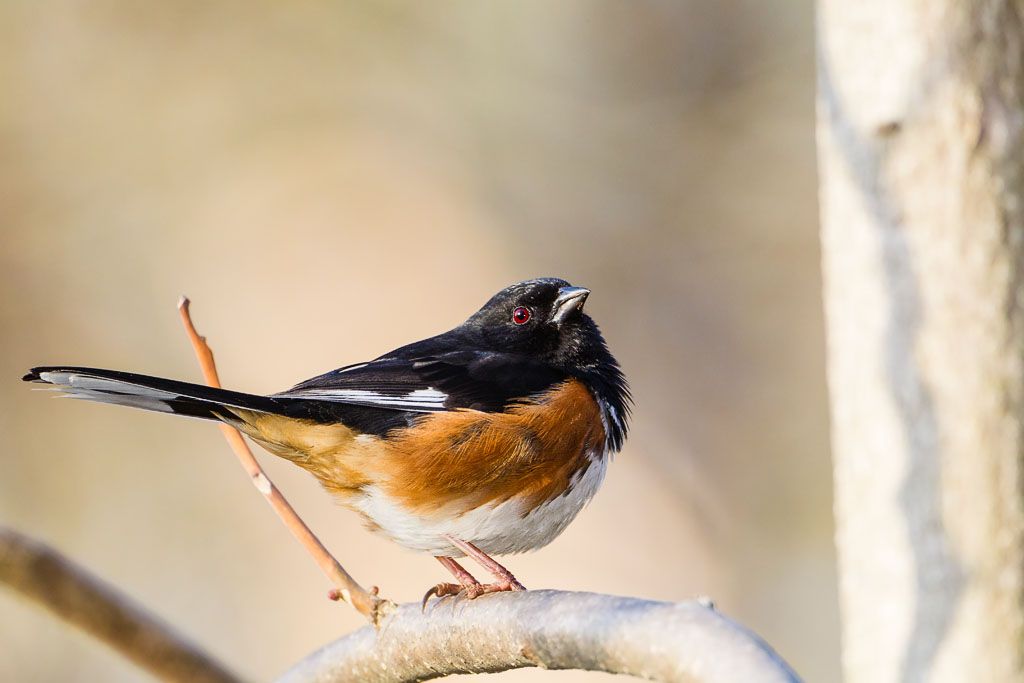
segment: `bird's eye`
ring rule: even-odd
[[[512,314],[512,320],[517,325],[522,325],[529,321],[531,315],[529,310],[524,307],[517,307]]]

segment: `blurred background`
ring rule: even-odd
[[[18,378],[31,366],[67,362],[201,381],[175,308],[179,294],[190,295],[197,324],[213,346],[226,387],[262,394],[452,327],[506,284],[537,276],[556,275],[594,290],[587,305],[625,369],[637,397],[631,434],[596,499],[551,547],[506,561],[524,584],[678,600],[704,594],[764,637],[810,681],[838,679],[838,644],[814,175],[812,7],[810,2],[437,2],[36,2],[1,0],[0,22],[0,522],[42,539],[122,588],[248,678],[266,680],[321,645],[363,625],[354,611],[324,598],[330,586],[251,486],[213,425],[32,393]],[[298,469],[261,454],[270,474],[348,570],[395,601],[415,600],[446,575],[437,563],[369,534]],[[142,681],[145,674],[6,590],[0,590],[0,681]],[[604,680],[599,673],[520,671],[500,675],[508,680]]]

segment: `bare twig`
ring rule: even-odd
[[[375,625],[393,604],[364,589],[339,563],[313,533],[266,475],[237,430],[222,423],[220,428],[256,488],[266,499],[288,529],[300,542],[317,563],[338,590],[330,592],[333,599],[342,599],[368,618]],[[178,308],[201,367],[206,383],[213,387],[221,387],[215,364],[213,354],[204,337],[200,336],[194,326],[189,313],[190,300],[182,295],[179,301]]]
[[[701,601],[668,603],[588,593],[536,590],[523,592],[493,594],[453,604],[452,598],[434,601],[423,614],[418,603],[406,603],[382,620],[380,631],[366,627],[327,646],[290,668],[277,683],[348,681],[400,682],[424,680],[457,673],[495,672],[533,666],[554,669],[581,669],[626,674],[653,680],[711,683],[795,683],[801,679],[762,639]]]
[[[216,683],[236,682],[240,679],[130,599],[51,549],[9,529],[0,528],[0,581],[40,604],[62,618],[101,640],[139,666],[164,680]]]

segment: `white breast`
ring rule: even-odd
[[[419,552],[452,557],[462,557],[462,553],[444,539],[445,534],[471,542],[490,556],[525,552],[545,546],[561,533],[596,492],[603,480],[609,456],[607,452],[589,454],[589,465],[575,475],[567,492],[527,512],[523,500],[514,498],[498,504],[489,504],[464,512],[458,501],[426,517],[412,514],[385,496],[377,485],[366,487],[361,498],[351,504],[376,525],[378,531],[403,546]]]

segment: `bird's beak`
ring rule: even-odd
[[[553,312],[550,320],[556,323],[561,323],[573,312],[581,309],[586,299],[590,293],[589,289],[578,287],[564,287],[559,290],[559,294],[554,303]]]

